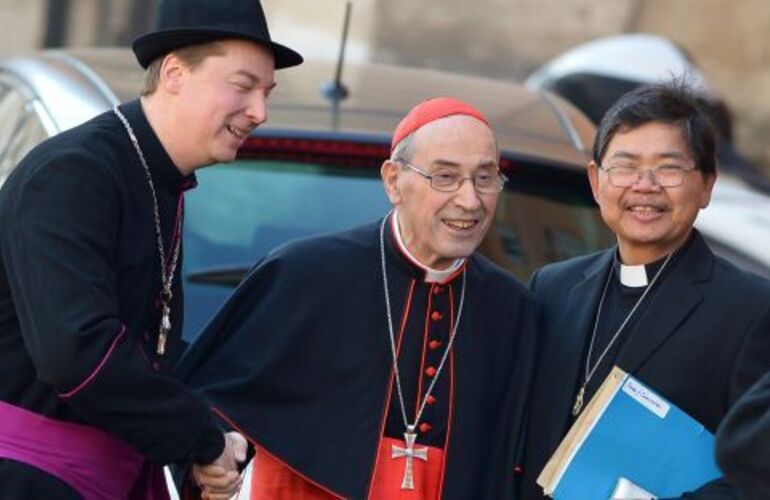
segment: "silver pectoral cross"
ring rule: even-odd
[[[156,351],[158,355],[164,355],[168,333],[169,333],[171,329],[170,314],[170,308],[165,302],[162,306],[162,315],[160,324]]]
[[[409,426],[404,434],[406,447],[402,448],[392,444],[392,459],[401,458],[405,458],[405,470],[403,479],[401,489],[414,490],[413,469],[413,462],[415,458],[428,462],[428,447],[415,448],[416,433],[414,431],[414,426]]]
[[[586,385],[585,387],[585,383],[580,389],[576,396],[572,411],[572,415],[576,417],[580,414],[584,403],[584,397]]]

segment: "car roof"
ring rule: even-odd
[[[595,130],[590,120],[565,100],[546,92],[533,92],[518,84],[415,68],[398,67],[373,63],[348,63],[343,70],[343,80],[349,95],[340,102],[335,115],[333,103],[322,95],[321,86],[333,79],[335,65],[327,62],[308,61],[299,67],[277,72],[278,86],[271,96],[269,120],[265,126],[259,128],[257,134],[288,134],[299,131],[328,135],[366,138],[376,142],[387,143],[397,123],[412,106],[425,99],[438,95],[448,95],[465,100],[479,108],[487,117],[496,133],[501,150],[520,158],[540,160],[571,170],[582,170],[586,163]],[[81,48],[62,51],[46,51],[28,57],[6,60],[0,68],[0,76],[23,78],[30,91],[37,95],[58,131],[72,127],[120,102],[136,98],[141,87],[143,72],[128,48]],[[56,98],[64,93],[69,99]]]

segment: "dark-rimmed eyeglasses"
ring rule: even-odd
[[[430,182],[430,185],[434,190],[442,192],[455,192],[459,190],[465,180],[471,180],[476,191],[483,194],[495,194],[502,191],[505,184],[508,180],[506,176],[498,170],[496,171],[482,171],[470,176],[464,176],[452,171],[441,171],[431,174],[421,169],[402,159],[397,159],[396,162],[400,163]]]
[[[651,181],[661,187],[677,187],[683,184],[685,175],[696,170],[695,166],[687,168],[674,165],[662,165],[651,169],[641,169],[629,166],[599,166],[599,169],[605,172],[608,176],[609,181],[613,186],[622,188],[631,187],[641,180],[644,175],[649,175]]]

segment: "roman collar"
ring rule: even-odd
[[[615,271],[615,275],[619,278],[620,284],[627,288],[639,289],[647,286],[651,278],[660,268],[666,259],[666,256],[647,264],[637,265],[625,265],[620,262],[619,249],[615,249],[613,266]],[[694,238],[694,232],[691,232],[684,244],[675,250],[673,258],[677,260],[691,245]]]
[[[459,258],[448,268],[444,270],[439,270],[428,267],[418,261],[408,249],[404,243],[401,235],[397,211],[394,209],[391,214],[389,223],[390,229],[387,233],[388,247],[392,247],[393,252],[399,262],[415,275],[415,278],[427,283],[433,283],[444,284],[452,281],[456,278],[461,275],[467,261],[467,258]]]

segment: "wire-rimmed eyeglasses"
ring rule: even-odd
[[[465,180],[471,180],[476,191],[483,194],[495,194],[501,192],[505,184],[508,180],[506,176],[498,170],[494,171],[481,171],[471,176],[464,176],[458,173],[451,171],[441,171],[431,174],[415,166],[403,159],[397,159],[396,162],[400,163],[422,177],[428,180],[432,188],[437,191],[444,192],[454,192],[459,190]]]
[[[600,165],[599,169],[607,173],[610,182],[613,186],[625,188],[632,186],[641,180],[644,175],[649,175],[651,181],[661,187],[677,187],[683,184],[685,175],[696,170],[695,167],[686,168],[674,165],[661,165],[651,169],[641,169],[629,166],[611,166],[607,167]]]

